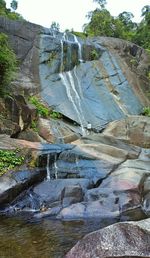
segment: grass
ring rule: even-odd
[[[20,156],[20,150],[18,149],[14,150],[0,150],[0,175],[2,175],[8,171],[9,170],[13,169],[18,166],[22,165],[24,162],[25,158],[24,156]]]
[[[44,118],[47,118],[60,119],[62,116],[59,112],[52,110],[40,101],[36,96],[32,96],[31,98],[30,96],[29,102],[33,104],[36,108],[39,115]]]
[[[150,117],[150,107],[144,107],[143,110],[142,115]]]

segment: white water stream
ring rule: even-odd
[[[76,89],[75,80],[72,74],[73,72],[71,71],[66,72],[60,73],[60,75],[62,82],[64,85],[66,89],[66,91],[68,98],[72,104],[78,120],[81,126],[81,131],[83,136],[87,135],[86,134],[86,131],[83,124],[84,119],[82,110],[81,105],[80,97]]]
[[[76,42],[78,46],[78,58],[80,62],[83,62],[82,53],[82,48],[81,44],[78,40],[76,36],[73,34],[75,44]]]
[[[50,165],[50,154],[47,154],[47,164],[46,168],[47,172],[47,181],[50,181],[51,180],[51,176]]]
[[[63,49],[63,40],[66,40],[70,44],[71,41],[69,41],[67,36],[66,33],[65,33],[62,38],[61,43],[61,60],[60,71],[60,75],[62,82],[65,87],[67,95],[67,96],[73,107],[76,115],[77,119],[81,126],[81,132],[84,137],[86,134],[86,130],[84,127],[84,126],[86,123],[86,121],[84,117],[81,105],[81,101],[82,97],[83,96],[80,82],[77,75],[76,67],[73,68],[73,70],[65,72],[63,72],[63,54],[64,56]],[[78,45],[78,57],[80,61],[82,59],[81,46],[78,41],[76,36],[74,35],[73,34],[74,42],[76,42]]]

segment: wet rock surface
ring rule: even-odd
[[[17,140],[0,135],[0,149],[7,149],[22,148],[30,150],[31,157],[34,161],[38,160],[38,166],[44,169],[44,181],[37,183],[30,184],[21,190],[17,190],[17,184],[24,185],[22,179],[18,182],[8,174],[1,177],[4,185],[1,195],[11,189],[16,192],[12,200],[14,206],[21,210],[32,208],[38,217],[45,213],[64,219],[79,219],[101,217],[140,219],[145,216],[149,216],[149,197],[150,154],[149,149],[150,138],[149,131],[150,123],[149,119],[138,115],[149,102],[146,93],[148,89],[148,80],[145,76],[149,65],[149,59],[144,50],[134,44],[118,39],[100,37],[82,40],[71,33],[54,33],[50,30],[27,22],[10,21],[1,16],[0,21],[0,31],[6,33],[14,50],[20,62],[20,69],[13,88],[15,93],[20,94],[13,99],[9,96],[6,101],[9,118],[12,122],[11,127],[6,125],[5,121],[0,123],[2,133],[6,133],[14,137],[16,133],[21,140]],[[61,113],[66,120],[56,121],[39,118],[38,128],[41,139],[27,127],[36,116],[36,110],[32,107],[27,105],[23,96],[28,96],[37,93],[52,109]],[[131,61],[133,57],[138,61],[137,68],[131,66]],[[0,103],[0,111],[4,111],[3,103]],[[73,140],[75,144],[65,144]],[[24,174],[28,175],[28,169]],[[12,107],[15,107],[12,113]]]
[[[105,258],[110,257],[142,257],[147,258],[145,257],[150,257],[150,219],[146,219],[138,222],[127,222],[117,223],[100,230],[91,233],[87,235],[73,247],[65,257],[68,258],[84,257],[91,258],[101,257]]]
[[[32,142],[17,139],[9,141],[10,138],[6,140],[7,137],[1,136],[3,148],[12,142],[24,147],[30,149],[34,159],[38,158],[39,165],[44,169],[43,177],[44,181],[37,183],[35,175],[35,182],[20,190],[16,190],[16,179],[7,175],[1,178],[5,184],[7,193],[7,188],[16,191],[15,198],[11,200],[14,208],[13,212],[20,211],[32,211],[34,218],[40,218],[46,216],[54,216],[61,220],[97,218],[106,218],[125,220],[137,220],[149,217],[150,211],[150,190],[149,186],[150,174],[150,162],[149,149],[144,149],[145,145],[144,141],[139,146],[132,144],[132,136],[131,143],[121,140],[121,131],[118,138],[105,133],[97,134],[92,134],[74,142],[74,144],[52,144]],[[141,130],[141,138],[145,136],[145,130],[143,130],[143,136]],[[20,184],[23,185],[24,181],[20,178]],[[27,176],[29,182],[31,178]],[[124,136],[124,128],[122,133]],[[140,118],[143,122],[143,117]],[[149,138],[146,139],[149,143]]]

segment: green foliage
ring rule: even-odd
[[[99,56],[96,50],[97,49],[93,49],[90,53],[90,58],[91,60],[95,60],[99,58]]]
[[[33,96],[31,98],[30,96],[29,102],[33,104],[37,109],[38,114],[43,117],[46,118],[48,118],[50,116],[50,112],[49,108],[44,105],[37,97]]]
[[[9,12],[7,15],[8,18],[12,20],[22,20],[23,22],[24,18],[18,13],[13,11],[14,12]]]
[[[9,46],[8,41],[8,39],[6,35],[2,33],[0,33],[0,96],[2,96],[8,91],[10,82],[14,79],[16,70],[17,68],[17,62],[16,57],[13,51]]]
[[[23,20],[23,18],[19,13],[15,12],[17,8],[18,4],[19,3],[15,0],[12,0],[11,4],[10,4],[12,9],[8,8],[6,8],[6,2],[4,0],[0,0],[0,15],[7,17],[10,19],[15,20]]]
[[[56,32],[59,32],[60,31],[60,27],[59,23],[55,22],[52,22],[50,28],[52,30]]]
[[[62,116],[59,112],[53,111],[50,112],[50,117],[54,119],[58,119],[62,118]]]
[[[59,119],[63,116],[60,113],[53,110],[50,110],[49,107],[48,107],[40,101],[37,97],[33,96],[31,98],[30,96],[29,102],[33,104],[37,109],[38,114],[42,117],[45,118],[50,118],[50,117],[55,119]],[[33,128],[35,127],[36,129],[36,126],[33,122]]]
[[[143,18],[139,25],[137,27],[136,33],[134,37],[133,36],[133,41],[137,43],[139,45],[143,47],[148,50],[149,49],[150,51],[150,6],[144,6],[142,9],[142,14]]]
[[[32,119],[31,125],[31,129],[32,127],[33,131],[38,132],[37,123],[37,121],[33,120]]]
[[[93,1],[98,3],[102,9],[104,9],[107,2],[105,1],[107,0],[93,0]]]
[[[18,6],[18,2],[16,0],[12,0],[11,4],[11,8],[14,10],[16,10]]]
[[[93,1],[98,3],[99,4],[99,8],[97,8],[93,11],[89,12],[87,16],[90,21],[89,22],[89,23],[84,25],[84,33],[85,33],[89,36],[104,36],[120,38],[128,40],[133,42],[145,48],[150,50],[150,6],[148,5],[144,6],[142,9],[142,17],[143,17],[142,21],[138,24],[132,21],[133,15],[131,12],[127,12],[125,11],[119,14],[118,17],[113,17],[110,13],[106,8],[106,1],[104,0],[93,0]]]
[[[83,32],[77,32],[72,30],[71,33],[78,37],[79,37],[84,40],[85,39],[87,38],[87,34]]]
[[[13,169],[18,166],[22,165],[25,159],[25,157],[19,155],[20,150],[18,149],[14,150],[0,150],[0,175],[2,175],[9,170]]]
[[[136,58],[134,56],[131,60],[130,58],[130,64],[134,66],[137,66],[138,64],[138,62]]]
[[[150,70],[147,74],[148,79],[150,80]]]
[[[90,36],[112,36],[113,32],[113,27],[109,25],[112,25],[112,21],[113,19],[108,10],[104,9],[101,9],[103,10],[97,8],[97,9],[92,12],[89,13],[87,17],[91,19],[89,23],[90,24],[85,25],[84,28],[84,32],[88,34]]]
[[[143,115],[150,117],[150,107],[144,107],[142,114]]]

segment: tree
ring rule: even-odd
[[[84,25],[84,32],[91,36],[113,36],[113,21],[112,23],[113,18],[110,14],[108,10],[104,9],[98,9],[98,8],[88,14],[88,18],[90,18],[90,22],[88,24]]]
[[[142,15],[141,15],[143,18],[139,25],[138,25],[135,36],[134,35],[133,41],[138,44],[145,48],[145,49],[149,49],[150,51],[150,28],[149,30],[150,26],[150,6],[147,5],[142,8]]]
[[[23,20],[23,18],[19,13],[15,12],[17,8],[18,4],[19,3],[15,0],[12,0],[11,4],[11,8],[13,9],[7,8],[6,7],[6,2],[4,0],[0,0],[0,15],[3,16],[10,18],[8,19],[17,20]]]
[[[6,92],[8,88],[10,83],[14,77],[16,71],[17,65],[16,57],[14,53],[9,46],[8,42],[8,38],[5,34],[1,33],[0,34],[0,96],[1,96]]]
[[[125,11],[121,13],[118,15],[118,17],[128,29],[132,29],[134,26],[134,22],[133,24],[132,19],[134,16],[131,12],[127,12]]]
[[[6,4],[4,0],[0,0],[0,15],[5,15],[6,13]]]
[[[16,11],[18,6],[18,2],[15,0],[13,0],[10,5],[11,5],[11,8],[15,11]]]
[[[145,17],[145,20],[148,21],[149,21],[150,15],[150,5],[147,5],[142,8],[142,12],[141,16]]]
[[[60,27],[59,23],[55,22],[52,22],[51,27],[50,25],[50,29],[56,32],[59,32],[60,31]]]
[[[106,0],[93,0],[93,2],[96,2],[100,5],[101,9],[105,9],[105,5],[107,4]]]

